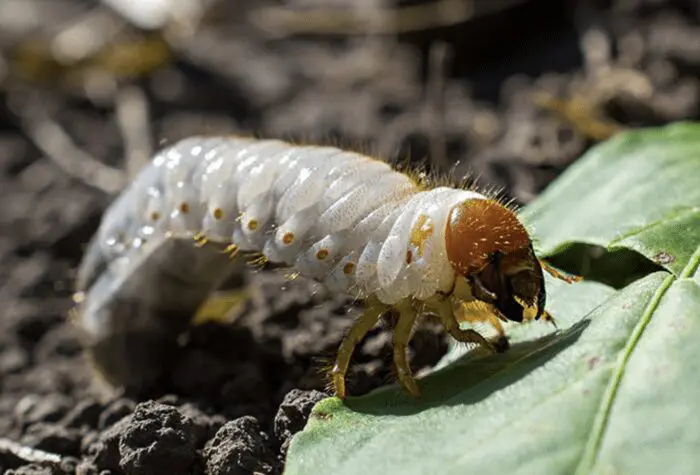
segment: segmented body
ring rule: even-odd
[[[385,162],[333,147],[301,146],[277,140],[258,140],[235,137],[192,137],[160,151],[105,213],[99,230],[88,247],[78,277],[79,323],[89,338],[108,348],[100,366],[111,366],[106,372],[121,374],[118,378],[134,379],[134,366],[108,354],[122,348],[123,360],[133,357],[134,334],[177,333],[216,286],[228,276],[235,264],[223,250],[260,252],[267,260],[289,266],[302,275],[323,282],[332,290],[376,302],[372,315],[403,305],[413,320],[407,320],[404,339],[408,340],[419,302],[427,301],[437,295],[450,295],[466,266],[457,272],[446,248],[446,234],[450,219],[464,219],[451,211],[487,197],[474,191],[445,187],[426,189]],[[483,231],[492,215],[504,223],[498,235],[514,229],[520,240],[517,248],[503,236],[495,236],[495,249],[532,249],[529,240],[512,213],[499,205],[494,212],[488,205],[462,214],[471,220],[474,215],[483,221],[474,228],[476,244],[467,264],[478,261],[483,269],[492,253],[485,251],[493,239]],[[452,311],[443,305],[444,320],[453,337],[461,338]],[[470,227],[452,222],[455,235],[469,235]],[[541,280],[541,269],[534,263],[534,278]],[[457,242],[452,252],[455,256],[463,246]],[[194,237],[208,245],[194,246]],[[365,328],[350,336],[360,339]],[[468,290],[460,298],[472,299]],[[373,316],[362,325],[371,327]],[[484,340],[461,335],[471,341]]]
[[[460,201],[485,198],[476,192],[443,187],[423,191],[410,177],[394,170],[386,163],[359,154],[330,147],[298,146],[275,140],[254,141],[239,138],[197,137],[179,142],[157,154],[131,185],[109,209],[80,269],[79,290],[88,290],[102,269],[111,268],[110,280],[122,275],[141,281],[131,268],[148,253],[147,248],[158,244],[165,235],[190,239],[197,233],[213,243],[235,244],[241,251],[261,251],[269,261],[287,264],[304,276],[323,281],[330,289],[361,298],[374,294],[384,303],[393,304],[410,295],[425,299],[439,290],[447,291],[453,286],[454,274],[446,256],[444,231],[449,209]],[[82,317],[87,328],[98,331],[102,323],[89,321],[94,316],[86,312]],[[171,256],[163,265],[177,265],[177,256]],[[201,275],[208,285],[212,275]]]

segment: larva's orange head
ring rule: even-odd
[[[446,247],[448,258],[457,273],[465,277],[470,285],[474,297],[494,305],[505,318],[519,322],[529,318],[525,313],[528,308],[536,308],[535,320],[543,316],[546,298],[542,269],[533,249],[528,233],[513,211],[494,200],[486,199],[470,199],[454,206],[450,211],[446,231]]]

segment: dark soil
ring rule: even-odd
[[[553,0],[525,0],[488,15],[454,25],[376,37],[304,33],[271,35],[242,22],[248,12],[269,2],[237,2],[218,8],[197,35],[182,39],[153,67],[138,66],[149,54],[145,49],[132,59],[82,61],[69,66],[53,60],[41,40],[90,1],[55,0],[50,8],[39,7],[33,22],[22,22],[21,7],[35,2],[23,0],[13,7],[18,16],[0,18],[0,339],[0,469],[5,473],[199,473],[220,474],[281,473],[290,438],[303,427],[313,404],[326,395],[321,370],[330,358],[357,309],[346,298],[329,295],[318,285],[299,279],[290,282],[278,271],[248,272],[243,279],[251,297],[240,320],[229,326],[210,322],[192,329],[163,386],[147,397],[114,393],[106,395],[84,357],[78,335],[69,322],[73,277],[83,249],[113,196],[105,192],[119,183],[90,174],[81,150],[100,164],[121,170],[149,153],[149,139],[155,146],[197,133],[253,132],[260,135],[345,145],[448,174],[458,182],[467,171],[521,203],[527,203],[585,150],[618,126],[635,127],[698,117],[700,102],[700,9],[694,1],[613,0],[582,3]],[[389,337],[385,328],[373,331],[355,354],[350,391],[358,395],[391,381]],[[446,351],[446,339],[436,328],[422,328],[411,345],[414,371],[431,367]],[[136,119],[121,121],[114,110],[142,94],[149,108],[148,127],[128,132]],[[541,90],[573,105],[558,112],[536,106],[531,94]],[[75,144],[57,141],[51,125],[60,127]],[[131,31],[124,41],[146,37],[144,32]],[[62,164],[65,157],[79,161],[76,170]],[[562,118],[562,111],[576,119],[574,124]]]

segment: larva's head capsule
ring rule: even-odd
[[[546,298],[542,268],[534,252],[530,238],[526,230],[517,218],[514,212],[496,201],[488,199],[470,199],[454,206],[450,211],[446,231],[446,247],[448,258],[455,270],[466,279],[475,298],[493,304],[506,319],[518,322],[533,318],[538,319],[545,314],[544,309]]]

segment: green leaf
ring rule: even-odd
[[[693,253],[697,245],[697,240],[700,235],[700,207],[683,210],[675,216],[670,216],[647,227],[630,234],[623,238],[610,243],[609,248],[614,249],[625,248],[634,250],[647,257],[677,275],[681,272]],[[697,180],[697,188],[700,189],[700,168],[699,166]],[[673,236],[673,240],[669,240],[669,236]]]
[[[700,232],[700,123],[679,123],[655,129],[645,129],[622,134],[590,150],[586,156],[573,165],[534,202],[521,214],[537,237],[538,250],[544,255],[551,255],[576,242],[600,246],[610,249],[625,247],[638,252],[678,276],[697,246],[697,237]]]
[[[547,278],[548,306],[560,325],[558,332],[541,322],[507,328],[513,347],[502,355],[488,355],[480,350],[449,352],[436,371],[419,380],[424,397],[417,401],[392,384],[359,398],[322,400],[315,408],[305,430],[295,436],[290,447],[285,474],[384,474],[579,474],[691,474],[700,473],[700,345],[700,223],[700,125],[680,124],[672,126],[627,133],[593,149],[522,213],[537,232],[540,249],[556,258],[581,243],[604,247],[608,256],[624,256],[625,265],[604,267],[604,271],[635,280],[619,290],[592,280],[570,285]],[[625,273],[637,252],[659,263],[658,271]]]

